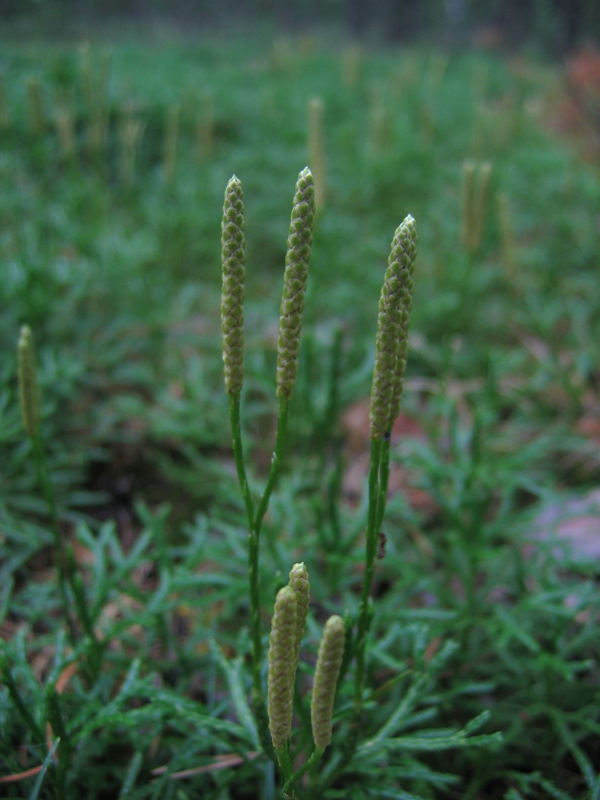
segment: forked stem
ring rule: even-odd
[[[254,517],[254,504],[248,483],[246,474],[241,435],[240,412],[240,394],[238,393],[229,396],[230,421],[232,437],[234,457],[240,488],[245,506],[248,519],[249,527],[252,528]]]
[[[294,789],[305,773],[309,771],[313,772],[317,766],[325,750],[323,747],[316,747],[308,760],[295,772],[285,781],[282,791],[282,797],[286,800],[292,800],[294,797]]]
[[[59,528],[56,502],[47,464],[43,439],[38,428],[34,436],[30,437],[35,467],[40,488],[50,514],[51,528],[54,540],[55,557],[58,574],[58,588],[68,629],[69,640],[72,646],[76,645],[77,639],[72,617],[70,611],[70,605],[66,590],[66,585],[68,581],[68,574],[65,568],[65,552]]]
[[[250,527],[249,542],[249,569],[251,604],[253,651],[253,669],[254,687],[262,692],[260,674],[262,659],[262,645],[260,631],[260,601],[259,572],[258,567],[260,534],[263,520],[268,508],[269,501],[281,466],[285,442],[289,409],[289,401],[280,399],[275,450],[272,458],[271,467],[266,486],[257,508]]]
[[[247,514],[249,531],[248,542],[248,563],[251,616],[253,699],[257,720],[260,741],[267,754],[273,755],[261,677],[262,656],[263,652],[260,625],[260,591],[259,564],[259,546],[262,523],[268,509],[268,504],[280,470],[285,444],[289,411],[289,400],[280,399],[277,427],[276,443],[270,471],[264,491],[256,508],[250,490],[246,474],[241,435],[240,416],[240,393],[230,396],[230,419],[235,463],[239,483]]]

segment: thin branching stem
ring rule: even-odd
[[[245,506],[248,519],[249,527],[252,528],[254,519],[254,504],[250,490],[246,474],[241,435],[240,412],[240,393],[229,395],[230,420],[232,436],[234,457],[240,488]]]
[[[369,625],[369,600],[374,570],[378,539],[378,527],[379,476],[383,443],[380,439],[371,440],[371,453],[368,489],[369,493],[368,518],[366,541],[365,570],[361,595],[357,630],[356,651],[355,716],[359,717],[362,710],[362,699],[365,676],[365,653],[366,641]]]
[[[249,534],[248,560],[251,614],[253,694],[256,714],[260,740],[268,754],[272,754],[261,676],[262,656],[262,643],[260,621],[259,543],[262,524],[277,477],[279,473],[284,451],[289,411],[289,400],[280,398],[275,449],[273,456],[270,471],[264,491],[256,509],[250,490],[246,474],[241,435],[240,418],[240,394],[230,395],[230,419],[233,443],[234,456],[240,487],[248,518]]]
[[[32,448],[35,467],[39,484],[50,513],[51,528],[54,540],[56,565],[58,573],[58,587],[66,621],[67,621],[69,638],[72,645],[75,646],[77,639],[75,629],[70,611],[70,605],[66,590],[66,584],[68,577],[65,567],[65,555],[62,537],[59,530],[57,508],[53,489],[47,464],[44,445],[40,430],[30,439]]]
[[[275,483],[280,469],[285,442],[289,409],[289,401],[280,399],[276,441],[276,445],[266,486],[255,513],[249,536],[249,568],[253,649],[253,672],[254,688],[262,693],[260,675],[262,659],[262,646],[260,628],[260,601],[258,560],[259,562],[259,546],[261,527]]]
[[[391,434],[383,440],[381,450],[381,457],[379,479],[379,487],[377,509],[377,520],[376,525],[377,535],[381,530],[386,508],[389,476],[390,454],[390,450]]]
[[[279,404],[276,441],[276,445],[272,460],[271,467],[266,486],[255,515],[254,526],[258,537],[259,536],[262,523],[267,510],[269,501],[277,478],[281,467],[287,432],[287,426],[289,414],[289,400],[281,398]]]
[[[282,791],[282,797],[286,800],[294,797],[293,791],[295,787],[307,771],[311,770],[311,772],[316,768],[325,750],[323,747],[316,747],[307,761],[285,782]]]
[[[287,742],[282,747],[277,749],[276,752],[277,759],[283,777],[284,787],[293,779],[294,771],[289,750],[289,746]],[[282,798],[295,798],[293,791],[289,795],[285,793],[285,790],[282,790]]]

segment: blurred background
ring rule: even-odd
[[[97,30],[97,26],[131,24],[148,28],[157,25],[174,25],[189,33],[265,24],[290,33],[313,31],[325,26],[344,36],[358,37],[363,40],[373,37],[388,43],[414,43],[415,37],[461,47],[475,38],[483,45],[513,47],[530,45],[552,54],[560,54],[581,44],[583,40],[598,35],[600,28],[600,10],[594,0],[534,0],[530,2],[487,0],[334,0],[283,3],[278,0],[227,0],[217,3],[200,0],[134,0],[93,2],[89,0],[55,0],[51,3],[40,0],[3,0],[1,11],[3,21],[17,24],[25,34],[37,25],[50,35],[85,35]]]
[[[598,302],[600,103],[599,5],[591,0],[518,2],[332,0],[297,2],[16,2],[5,0],[0,7],[0,252],[2,263],[0,337],[4,353],[12,352],[20,324],[29,323],[39,342],[46,421],[64,479],[66,507],[88,506],[97,491],[111,504],[123,505],[131,517],[135,493],[181,496],[182,512],[214,502],[221,482],[214,477],[213,452],[229,452],[220,360],[220,220],[224,187],[233,171],[241,178],[246,196],[247,280],[246,307],[247,426],[259,456],[275,412],[273,385],[279,297],[291,198],[297,174],[307,162],[315,174],[318,212],[306,316],[299,403],[292,432],[302,453],[322,436],[335,341],[343,343],[334,430],[350,426],[364,439],[378,297],[393,231],[408,212],[417,219],[420,243],[406,408],[421,427],[444,431],[452,407],[468,429],[476,418],[516,447],[555,426],[560,448],[584,448],[579,455],[534,463],[549,483],[592,487],[600,468],[586,437],[597,435],[600,308]],[[8,440],[18,439],[15,363],[3,362]],[[7,473],[6,485],[29,486],[20,455]],[[349,474],[346,494],[360,495],[364,463]],[[197,481],[198,469],[212,477]]]

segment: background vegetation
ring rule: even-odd
[[[251,32],[257,25],[289,34],[305,33],[325,28],[363,41],[373,39],[394,42],[435,41],[454,46],[464,46],[473,36],[494,39],[511,48],[526,46],[555,56],[571,50],[600,35],[600,11],[595,0],[535,0],[523,3],[518,0],[356,0],[299,0],[283,3],[278,0],[222,0],[218,3],[200,0],[53,0],[3,0],[2,19],[29,38],[36,29],[44,35],[79,36],[98,31],[98,27],[132,25],[145,30],[168,25],[201,35],[210,30]]]
[[[595,94],[570,88],[558,68],[479,52],[327,47],[319,37],[187,40],[165,32],[144,42],[93,46],[3,43],[0,158],[0,440],[0,631],[4,653],[27,714],[17,709],[5,674],[0,693],[0,775],[7,777],[45,764],[43,772],[1,786],[7,797],[54,797],[61,787],[44,741],[46,719],[56,733],[57,702],[70,749],[66,782],[68,798],[276,797],[272,766],[256,753],[256,733],[248,713],[248,603],[244,514],[234,478],[220,345],[220,223],[224,188],[233,171],[242,179],[246,198],[247,263],[245,425],[253,486],[267,473],[274,436],[276,329],[291,195],[298,170],[317,160],[325,196],[315,233],[299,377],[292,406],[287,459],[265,523],[261,566],[265,637],[275,593],[295,560],[307,562],[313,598],[296,711],[304,720],[320,626],[329,613],[356,612],[361,576],[368,430],[365,411],[371,376],[377,302],[393,230],[408,212],[416,218],[420,237],[404,414],[393,439],[395,468],[377,580],[364,739],[370,743],[333,783],[327,797],[596,798],[599,792],[598,547],[584,520],[598,519],[599,337],[598,270],[600,202]],[[15,347],[24,322],[36,335],[45,439],[62,536],[72,543],[102,651],[102,668],[89,675],[93,640],[82,631],[79,647],[68,646],[56,587],[50,523],[19,414]],[[503,734],[493,745],[445,751],[442,741],[485,710],[482,732]],[[465,235],[464,185],[473,163],[475,184],[491,169],[473,211],[480,236]],[[308,146],[309,107],[314,97],[323,101],[322,136]],[[349,699],[341,688],[336,720],[341,742]],[[387,724],[402,744],[374,746]]]

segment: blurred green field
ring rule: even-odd
[[[377,571],[375,637],[370,663],[371,729],[409,692],[411,676],[385,689],[394,671],[425,672],[442,641],[460,644],[405,721],[406,726],[462,724],[487,709],[485,732],[503,731],[503,745],[447,754],[375,756],[340,775],[326,797],[597,798],[599,564],[575,535],[573,550],[551,539],[564,515],[578,502],[576,519],[600,516],[591,498],[600,478],[600,187],[598,159],[554,130],[566,89],[558,68],[476,52],[443,53],[417,49],[369,51],[312,38],[246,42],[215,39],[194,42],[172,39],[110,45],[1,45],[0,50],[0,447],[1,637],[33,707],[43,706],[37,680],[55,679],[68,661],[51,575],[50,535],[20,418],[15,351],[20,325],[29,324],[36,336],[45,438],[64,536],[79,543],[79,554],[110,648],[105,676],[93,692],[81,680],[65,696],[66,713],[79,746],[69,781],[69,797],[117,797],[129,766],[137,764],[129,797],[274,798],[273,776],[267,763],[205,773],[187,781],[151,780],[149,769],[167,763],[172,773],[230,749],[241,752],[233,731],[194,734],[169,706],[167,690],[206,705],[209,714],[231,721],[225,686],[244,685],[244,624],[247,619],[245,531],[234,479],[220,342],[220,230],[224,188],[233,172],[243,181],[247,248],[245,427],[254,483],[267,472],[274,436],[277,326],[291,197],[298,172],[308,163],[325,193],[314,236],[299,377],[291,414],[288,456],[266,525],[262,592],[266,610],[294,559],[307,561],[317,614],[357,606],[364,520],[361,462],[368,445],[360,410],[370,390],[378,298],[394,229],[409,212],[418,221],[419,245],[404,410],[410,419],[393,443],[399,478],[386,520],[387,552]],[[92,722],[104,703],[114,703],[134,656],[142,693],[166,686],[153,718]],[[25,732],[5,693],[0,696],[0,776],[41,763],[35,748],[18,755]],[[466,243],[464,192],[473,164],[478,237]],[[135,589],[122,587],[117,542],[134,554],[128,568],[147,566]],[[322,102],[322,140],[310,146],[310,107]],[[211,640],[219,641],[239,672],[221,671]],[[9,797],[29,796],[33,779],[5,786]],[[169,167],[168,120],[177,115],[176,151]],[[339,378],[331,372],[337,340],[341,342]],[[53,797],[52,783],[43,783],[39,797]],[[487,192],[476,187],[489,174]]]

